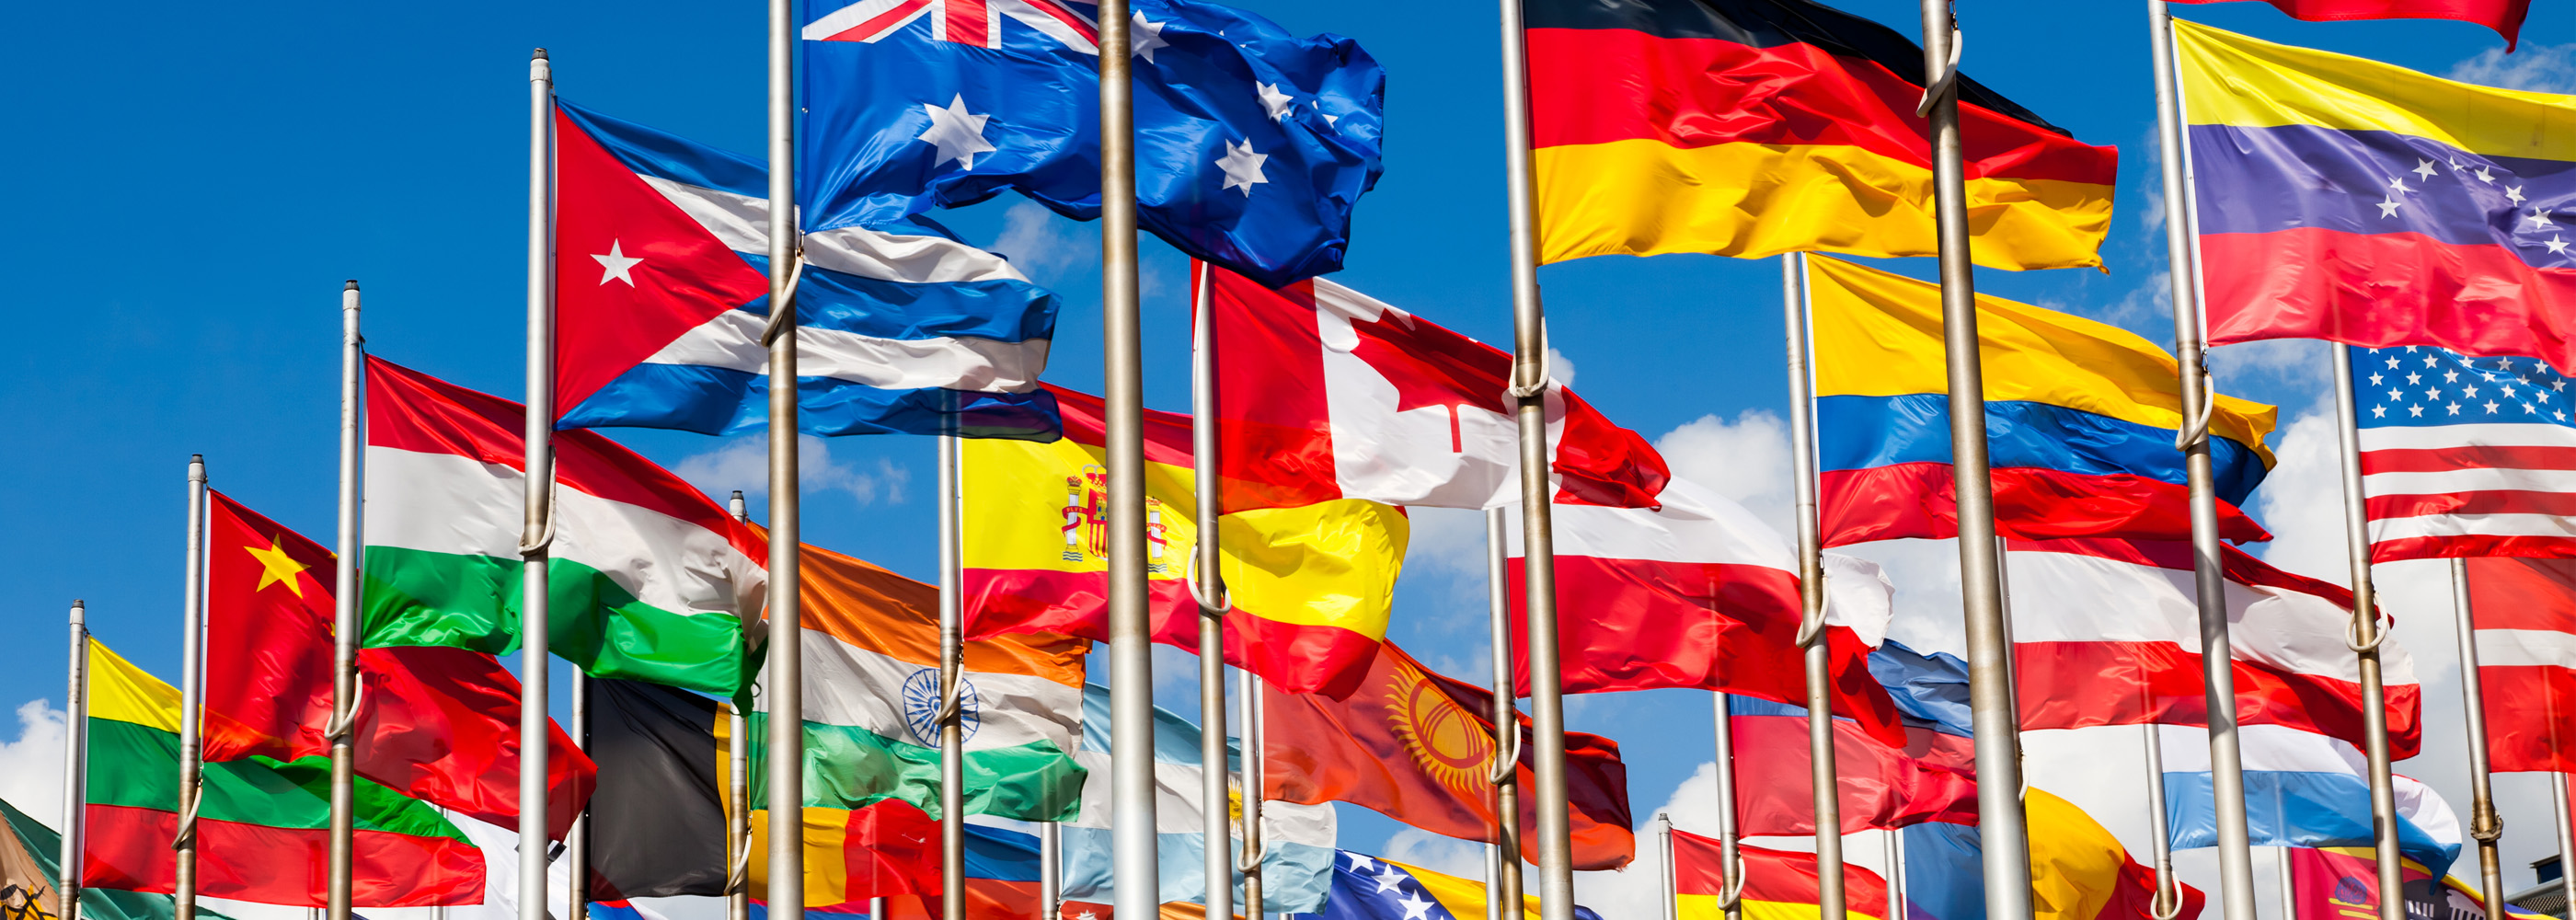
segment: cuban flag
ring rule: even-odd
[[[966,206],[1014,189],[1075,220],[1097,219],[1100,211],[1096,6],[1062,0],[813,0],[805,5],[801,101],[799,202],[810,230],[880,225],[930,208]],[[1134,66],[1135,173],[1141,225],[1182,251],[1277,287],[1342,267],[1354,204],[1380,175],[1384,71],[1355,41],[1329,34],[1300,39],[1259,15],[1196,0],[1135,0],[1127,50]]]
[[[769,319],[767,165],[561,102],[556,109],[556,427],[652,427],[723,435],[766,427],[768,349],[760,339]],[[931,223],[920,221],[805,233],[796,305],[801,430],[818,435],[902,433],[1053,440],[1061,428],[1052,397],[1038,387],[1059,307],[1056,295],[1032,283],[1000,256],[965,244]]]

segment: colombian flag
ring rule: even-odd
[[[962,444],[964,607],[968,640],[1013,633],[1050,632],[1107,640],[1105,415],[1101,398],[1049,386],[1063,412],[1065,437],[1049,443],[970,438]],[[1244,510],[1221,517],[1222,579],[1235,609],[1225,617],[1225,658],[1291,693],[1346,687],[1365,673],[1385,633],[1394,585],[1409,538],[1409,521],[1397,506],[1359,499],[1335,499],[1297,507]],[[1144,441],[1148,498],[1148,573],[1156,641],[1196,652],[1198,608],[1186,585],[1197,540],[1190,418],[1149,410]]]
[[[1712,253],[1749,259],[1802,250],[1885,257],[1937,255],[1928,121],[1916,116],[1924,54],[1918,46],[1884,25],[1806,0],[1526,0],[1527,50],[1543,263],[1604,254]],[[1957,83],[1975,263],[2009,270],[2096,265],[2111,213],[2117,150],[2090,145],[1964,76]]]

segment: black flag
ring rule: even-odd
[[[726,718],[716,700],[685,690],[649,683],[593,678],[596,707],[589,730],[589,753],[598,767],[598,786],[590,802],[591,897],[595,900],[684,895],[725,896],[728,864],[722,776],[718,773],[726,755],[718,737]]]

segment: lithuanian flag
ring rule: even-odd
[[[87,769],[81,885],[88,887],[167,893],[174,892],[176,864],[171,844],[179,826],[178,775],[181,711],[179,691],[92,641],[88,669]],[[330,762],[327,756],[307,756],[286,763],[265,757],[206,763],[197,820],[199,893],[206,896],[284,905],[324,906],[328,859]],[[356,779],[353,902],[358,907],[404,907],[477,902],[486,886],[482,851],[434,808],[361,777]]]
[[[1937,255],[1928,121],[1915,115],[1924,60],[1919,46],[1884,25],[1806,0],[1526,0],[1528,67],[1543,263],[1606,254],[1712,253],[1749,259],[1800,250],[1882,257]],[[1964,76],[1958,82],[1973,255],[1976,264],[2009,269],[2094,266],[2109,223],[2117,150],[2090,145]]]

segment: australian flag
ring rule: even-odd
[[[1096,6],[1059,0],[807,0],[805,22],[799,200],[808,231],[885,225],[931,206],[962,207],[1014,189],[1075,220],[1100,216]],[[1380,175],[1384,71],[1355,41],[1330,34],[1298,39],[1259,15],[1196,0],[1133,0],[1128,52],[1134,65],[1136,170],[1141,223],[1173,246],[1274,287],[1341,268],[1354,204]]]

